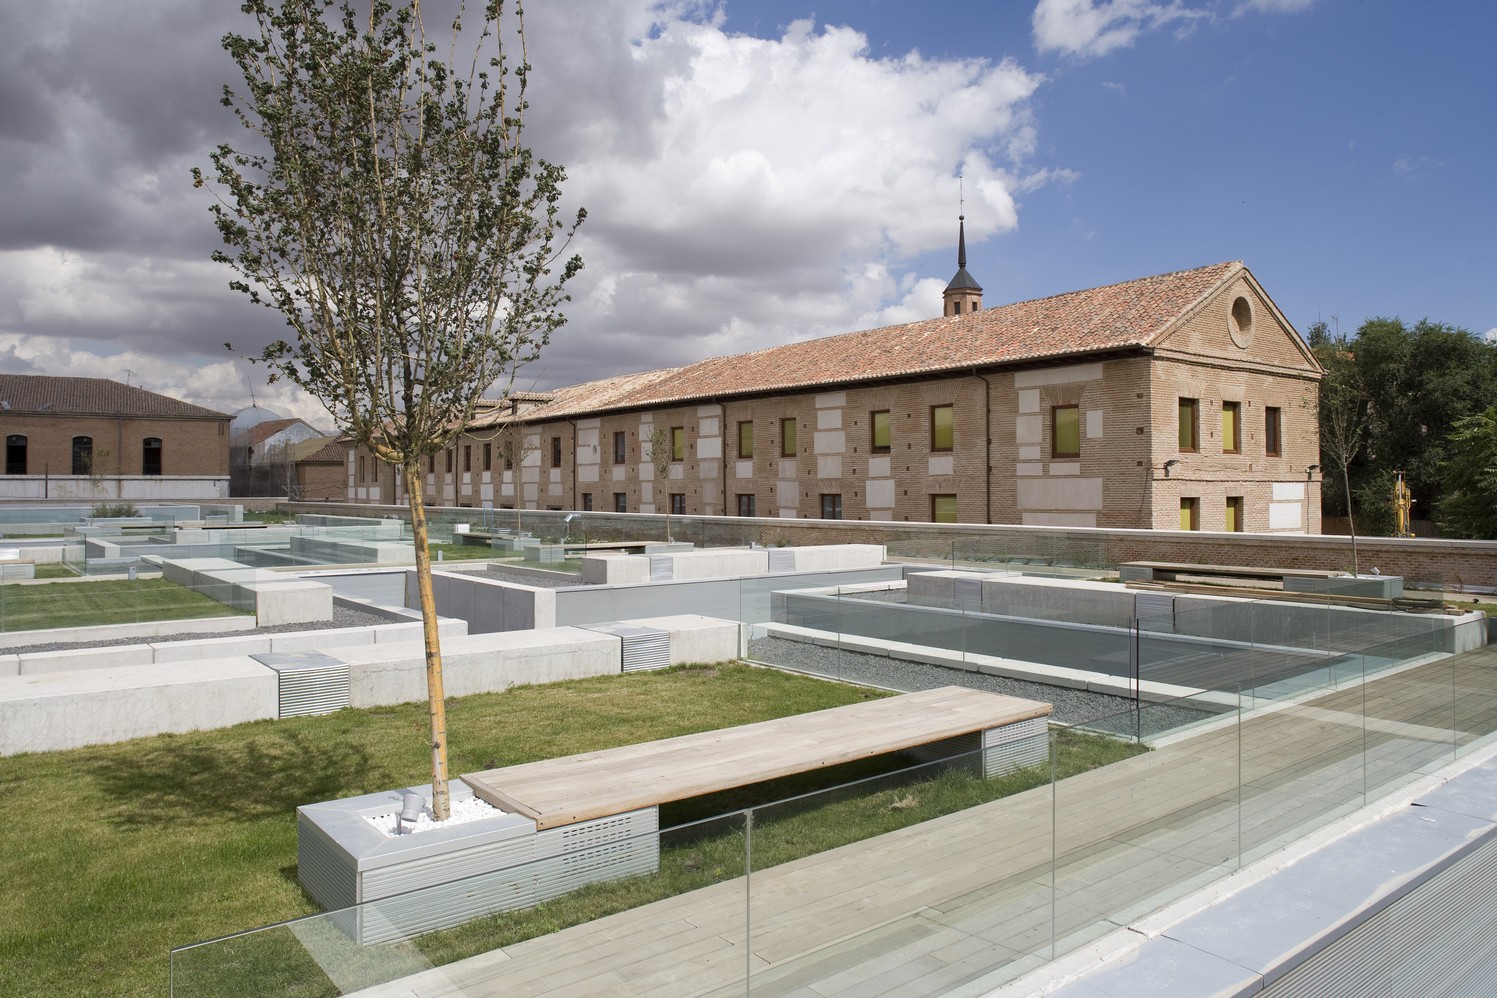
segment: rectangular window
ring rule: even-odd
[[[1233,454],[1240,453],[1241,449],[1240,428],[1240,416],[1241,402],[1224,402],[1222,406],[1222,443],[1223,453]]]
[[[444,451],[445,457],[445,469],[448,474],[452,473],[454,469],[454,452],[451,448]]]
[[[756,516],[756,494],[737,494],[737,507],[738,515],[744,517],[752,517]]]
[[[615,512],[623,513],[627,512],[627,493],[619,492],[615,492],[613,496]]]
[[[1199,529],[1199,498],[1180,498],[1180,529],[1192,531]]]
[[[797,450],[796,431],[797,426],[795,418],[783,418],[781,422],[781,457],[796,457]]]
[[[7,435],[6,456],[6,475],[27,475],[28,436],[19,434]]]
[[[623,464],[626,460],[626,431],[616,431],[613,435],[613,464]]]
[[[671,449],[671,461],[676,462],[681,462],[685,460],[686,445],[685,428],[677,426],[670,429]]]
[[[93,442],[90,436],[74,436],[72,440],[72,474],[78,476],[93,475],[95,470],[93,466]]]
[[[1267,456],[1281,456],[1282,450],[1282,430],[1281,409],[1277,407],[1265,407],[1265,451]]]
[[[163,475],[162,454],[162,439],[153,437],[144,438],[143,448],[142,475],[153,476]]]
[[[593,511],[593,497],[592,493],[583,493],[581,497],[582,501],[582,511]]]
[[[843,511],[841,494],[821,494],[821,519],[841,520]]]
[[[889,453],[891,449],[891,434],[890,413],[886,411],[873,411],[870,416],[870,450],[874,453]]]
[[[685,515],[686,509],[686,505],[685,501],[686,497],[684,493],[673,493],[669,495],[669,508],[672,515]]]
[[[739,421],[738,426],[738,457],[744,459],[753,458],[754,445],[753,421]]]
[[[483,446],[483,471],[488,472],[492,470],[492,442],[486,442]]]
[[[1243,518],[1244,506],[1244,497],[1227,497],[1225,507],[1225,532],[1240,532],[1244,530]]]
[[[471,472],[472,458],[472,449],[471,445],[464,445],[463,450],[463,471],[467,473]]]
[[[1080,438],[1079,405],[1060,405],[1052,407],[1052,458],[1080,458]]]
[[[435,457],[434,453],[428,455],[428,474],[434,473],[435,465]]]
[[[366,459],[364,455],[357,456],[357,472],[356,481],[360,483],[365,482],[366,472]]]
[[[515,445],[513,441],[506,441],[503,446],[504,470],[512,470],[514,463],[515,449]]]
[[[1191,398],[1180,398],[1179,402],[1178,427],[1178,449],[1182,452],[1196,452],[1198,448],[1198,400]]]
[[[958,523],[957,510],[957,495],[931,495],[931,522],[940,523]]]
[[[936,452],[951,452],[954,448],[954,407],[950,404],[931,407],[931,451]]]
[[[551,438],[551,468],[559,468],[562,466],[562,442],[560,436],[555,436]]]

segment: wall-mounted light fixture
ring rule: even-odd
[[[1307,481],[1313,480],[1314,473],[1320,470],[1321,466],[1317,464],[1312,464],[1306,468]]]
[[[1180,463],[1179,459],[1169,459],[1163,464],[1164,478],[1170,478],[1170,469]]]

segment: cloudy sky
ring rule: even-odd
[[[1497,336],[1496,91],[1489,68],[1497,5],[1386,0],[929,0],[532,1],[526,16],[533,76],[530,142],[569,171],[567,199],[590,213],[576,248],[586,260],[563,331],[522,381],[538,389],[939,314],[940,290],[954,271],[959,174],[965,195],[969,264],[990,306],[1230,259],[1245,260],[1301,332],[1319,317],[1350,332],[1369,316],[1426,317]],[[191,189],[189,170],[235,130],[217,95],[235,71],[218,39],[251,26],[231,0],[59,0],[0,7],[0,182],[0,371],[111,377],[230,412],[251,401],[324,423],[318,408],[222,347],[253,353],[285,327],[226,286],[231,271],[208,260],[217,243],[205,192]]]

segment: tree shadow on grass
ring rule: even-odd
[[[162,737],[157,744],[95,759],[87,770],[111,804],[103,817],[124,827],[168,821],[179,824],[212,824],[226,821],[251,821],[292,814],[297,806],[361,794],[399,782],[383,766],[374,764],[365,748],[343,742],[310,739],[300,732],[271,730],[231,745],[194,743],[191,739]]]

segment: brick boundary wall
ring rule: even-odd
[[[867,543],[891,545],[893,555],[938,559],[982,553],[1043,560],[1047,557],[1112,566],[1127,560],[1352,571],[1352,538],[1347,536],[1226,533],[1036,527],[1009,525],[937,524],[759,518],[672,516],[673,536],[705,545],[741,545],[751,540],[768,545]],[[1408,538],[1358,537],[1356,541],[1359,568],[1365,573],[1376,567],[1382,575],[1401,575],[1411,584],[1453,591],[1497,589],[1497,541]],[[582,512],[587,536],[597,540],[664,538],[664,515]],[[405,507],[347,503],[282,503],[288,511],[409,517]],[[433,522],[471,522],[486,512],[470,508],[427,507]],[[561,523],[565,513],[527,510],[522,512],[527,531],[535,524]],[[492,512],[502,526],[513,510]]]

